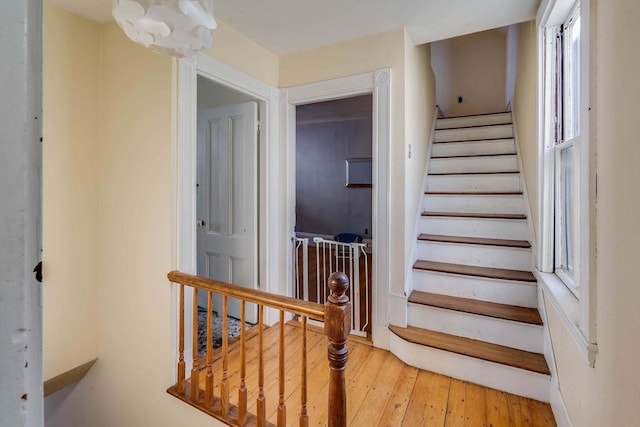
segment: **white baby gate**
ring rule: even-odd
[[[369,294],[370,284],[368,257],[366,243],[344,243],[317,237],[313,237],[313,246],[315,250],[315,259],[311,260],[311,270],[310,272],[309,248],[310,244],[309,239],[296,237],[294,253],[294,273],[295,277],[294,290],[294,297],[304,300],[324,303],[329,293],[328,278],[334,272],[339,271],[344,273],[349,279],[349,289],[348,293],[352,306],[352,318],[351,333],[357,335],[366,337],[370,314]],[[311,297],[311,291],[315,291],[315,298]]]

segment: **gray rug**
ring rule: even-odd
[[[199,358],[206,357],[207,319],[207,313],[205,308],[199,307],[198,310],[198,348]],[[222,346],[222,335],[223,319],[215,310],[213,313],[213,348],[216,349]],[[228,315],[228,338],[229,342],[233,339],[240,336],[241,330],[241,321]],[[245,331],[253,326],[251,323],[245,322]]]

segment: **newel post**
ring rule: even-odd
[[[328,349],[328,357],[330,369],[328,404],[328,427],[345,427],[347,423],[347,401],[345,379],[345,370],[348,357],[347,342],[351,327],[351,304],[346,294],[348,287],[348,278],[342,273],[333,273],[329,278],[329,287],[331,292],[326,303],[324,329],[329,342]]]

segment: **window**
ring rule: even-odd
[[[589,170],[593,157],[590,141],[590,78],[591,74],[589,40],[590,4],[589,0],[544,0],[538,15],[540,48],[539,53],[539,134],[540,138],[539,185],[538,201],[539,213],[537,268],[545,297],[550,300],[577,344],[592,365],[596,351],[594,322],[595,290],[594,275],[592,269],[595,251],[592,241],[595,219],[595,171]]]
[[[580,143],[580,76],[581,72],[580,53],[580,3],[576,3],[566,20],[554,29],[556,33],[554,46],[556,63],[554,83],[555,81],[556,104],[554,109],[556,126],[554,146],[555,165],[554,170],[555,192],[554,196],[555,214],[554,271],[574,295],[579,298],[579,281],[576,276],[578,264],[576,258],[576,250],[579,246],[577,228],[578,220],[577,183],[576,150]]]

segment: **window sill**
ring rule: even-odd
[[[581,308],[580,302],[575,296],[555,274],[551,273],[543,273],[535,269],[534,273],[542,287],[546,300],[550,301],[556,311],[580,352],[584,357],[589,366],[593,367],[595,362],[595,355],[597,352],[597,345],[587,341],[579,327],[580,312]]]

